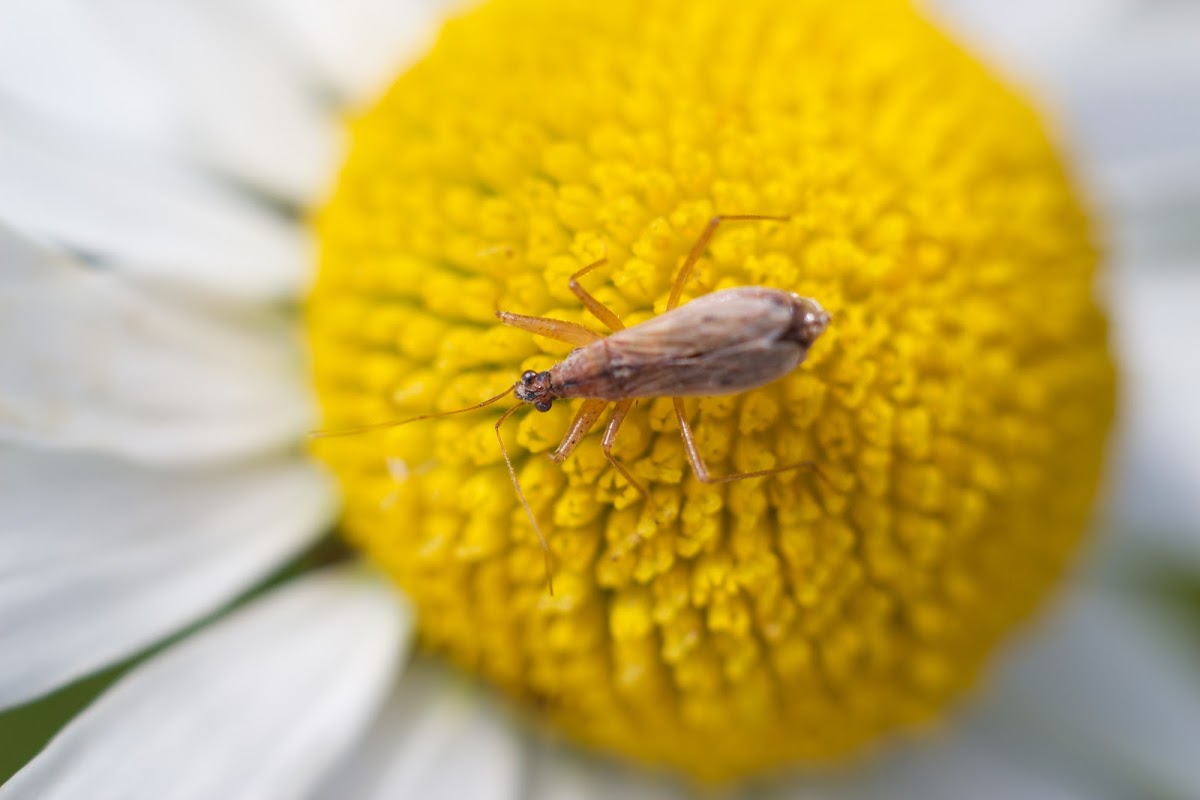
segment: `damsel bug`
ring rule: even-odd
[[[789,373],[804,360],[809,350],[831,319],[816,301],[781,290],[755,286],[737,287],[710,293],[680,306],[679,301],[688,278],[718,226],[725,221],[752,220],[787,221],[787,217],[756,215],[723,215],[712,218],[690,251],[674,281],[665,313],[627,329],[614,313],[581,286],[577,280],[608,262],[606,256],[571,275],[568,286],[589,312],[611,331],[607,336],[568,321],[496,311],[502,323],[576,346],[565,359],[543,372],[526,371],[510,388],[471,407],[313,435],[318,436],[351,435],[484,408],[513,393],[519,402],[504,412],[495,424],[496,435],[513,484],[544,551],[548,584],[552,593],[550,550],[523,492],[500,432],[502,424],[522,405],[530,404],[543,413],[557,400],[584,399],[562,442],[550,456],[555,463],[567,459],[610,404],[615,404],[601,443],[607,461],[648,500],[648,491],[612,454],[619,428],[636,400],[671,396],[688,459],[698,480],[707,484],[767,476],[812,465],[811,461],[754,471],[712,477],[701,457],[684,410],[683,397],[733,394],[765,385]]]

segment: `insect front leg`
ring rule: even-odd
[[[597,399],[589,399],[584,402],[577,413],[566,435],[558,447],[550,456],[554,462],[561,463],[574,451],[582,439],[593,426],[608,405],[608,401]]]
[[[808,461],[759,471],[733,473],[728,475],[714,477],[710,474],[699,453],[692,429],[686,418],[683,398],[676,397],[672,400],[687,455],[697,479],[705,484],[718,484],[753,478],[769,476],[802,468],[816,468],[816,462]]]
[[[590,344],[605,337],[577,323],[543,317],[527,316],[504,311],[495,311],[496,315],[503,324],[518,328],[526,331],[580,347]]]

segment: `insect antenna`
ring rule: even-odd
[[[341,429],[313,431],[308,434],[309,439],[331,438],[354,436],[397,427],[414,422],[464,413],[480,409],[495,403],[511,394],[519,384],[515,383],[498,394],[474,405],[449,411],[422,415],[400,420],[392,420]],[[523,406],[525,402],[520,402],[505,411],[495,424],[496,435],[515,491],[530,520],[543,551],[548,591],[553,596],[552,561],[548,544],[537,522],[534,514],[524,494],[500,432],[501,425],[517,410]]]
[[[549,594],[553,597],[552,566],[551,556],[547,541],[541,531],[531,507],[526,499],[500,432],[501,425],[516,411],[525,403],[518,403],[505,411],[495,424],[496,435],[516,493],[526,512],[543,550],[547,584]]]
[[[464,413],[482,408],[497,402],[512,393],[518,384],[514,384],[495,396],[474,405],[445,412],[426,414],[400,420],[392,420],[340,429],[311,431],[307,436],[311,439],[330,438],[352,436],[397,427],[418,421]]]

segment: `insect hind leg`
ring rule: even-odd
[[[721,476],[712,476],[699,453],[691,426],[687,421],[682,398],[676,397],[672,399],[686,452],[696,478],[702,483],[711,484],[720,484],[778,474],[804,468],[817,469],[816,461],[808,461],[762,470],[746,472],[739,472]]]

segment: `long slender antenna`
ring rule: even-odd
[[[480,403],[467,407],[450,411],[422,415],[401,420],[394,420],[368,424],[343,429],[313,431],[308,434],[309,439],[330,438],[356,435],[397,427],[413,422],[434,418],[459,414],[479,409],[492,404],[504,398],[514,391],[517,385],[515,383],[502,392]]]
[[[514,468],[500,433],[501,424],[525,403],[518,403],[504,412],[495,425],[496,435],[514,487],[519,499],[524,507],[543,550],[547,583],[549,594],[553,597],[552,566],[551,556],[548,544],[541,531],[531,507],[525,497]]]

